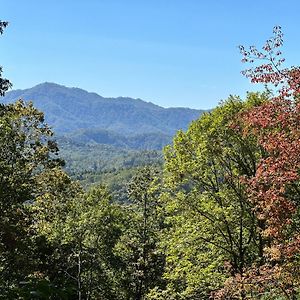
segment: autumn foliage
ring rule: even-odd
[[[254,45],[247,49],[241,45],[242,62],[254,64],[254,67],[243,71],[244,75],[250,79],[252,83],[264,83],[268,89],[271,84],[276,90],[269,101],[244,113],[239,116],[244,125],[241,134],[245,136],[253,136],[257,138],[258,146],[262,149],[255,176],[241,178],[247,187],[250,202],[254,205],[254,209],[264,240],[264,259],[262,264],[256,264],[241,274],[227,280],[224,288],[214,295],[214,299],[258,299],[262,296],[268,295],[269,299],[278,299],[279,295],[287,299],[295,299],[300,284],[299,277],[299,255],[300,243],[299,220],[300,186],[300,105],[299,101],[300,89],[300,67],[282,68],[283,60],[280,49],[283,43],[283,36],[281,28],[277,26],[273,31],[274,36],[267,41],[260,52]]]
[[[257,59],[263,57],[269,62],[265,64],[246,71],[246,75],[250,78],[252,82],[259,82],[271,84],[275,86],[279,86],[278,94],[273,97],[270,101],[245,113],[242,117],[247,126],[244,131],[245,135],[251,134],[257,136],[259,145],[264,149],[264,154],[259,163],[256,174],[253,178],[247,178],[251,200],[255,205],[258,216],[258,218],[266,220],[266,224],[265,235],[271,237],[274,242],[278,243],[282,243],[285,238],[289,237],[288,245],[279,245],[287,250],[287,246],[295,243],[298,238],[296,232],[290,236],[286,236],[289,232],[288,228],[293,222],[297,209],[300,194],[298,188],[299,181],[300,153],[300,105],[299,101],[300,87],[300,68],[294,68],[280,70],[279,68],[284,60],[280,58],[281,51],[274,51],[282,45],[282,33],[280,27],[274,27],[274,37],[268,40],[263,48],[266,54],[259,52],[252,46],[250,53],[244,50],[242,52],[245,61],[247,57],[252,55]],[[291,252],[294,247],[288,247]],[[267,71],[262,72],[262,68]]]

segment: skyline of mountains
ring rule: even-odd
[[[129,97],[107,98],[101,96],[95,93],[91,93],[79,88],[70,88],[54,83],[45,82],[24,90],[14,90],[7,92],[6,96],[1,98],[1,103],[10,103],[22,98],[25,101],[32,101],[37,108],[44,112],[46,121],[58,136],[63,136],[78,143],[107,144],[122,148],[141,149],[160,149],[165,145],[171,141],[173,135],[180,129],[186,130],[189,123],[193,120],[197,119],[205,110],[199,110],[187,108],[163,108],[158,105],[138,99],[134,99]]]

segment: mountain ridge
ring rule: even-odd
[[[200,110],[176,107],[164,108],[154,103],[128,97],[107,98],[99,95],[93,92],[89,92],[79,88],[63,86],[55,83],[46,82],[27,89],[21,89],[9,91],[5,96],[1,98],[1,103],[11,103],[21,98],[25,101],[32,101],[37,108],[44,112],[46,121],[53,129],[56,134],[74,136],[78,139],[87,141],[94,129],[93,138],[97,140],[95,134],[98,130],[103,136],[103,131],[110,132],[113,137],[116,132],[116,137],[121,136],[130,137],[146,135],[151,139],[151,135],[158,134],[162,138],[156,145],[168,143],[177,130],[181,129],[185,130],[190,122],[198,118],[205,110]],[[127,139],[126,143],[131,147],[141,148],[136,141]],[[111,145],[116,145],[117,141],[111,141]]]

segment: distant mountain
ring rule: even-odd
[[[77,88],[70,88],[60,85],[52,83],[42,83],[32,88],[21,90],[14,90],[9,92],[0,101],[6,103],[14,102],[18,99],[22,99],[26,101],[32,101],[37,108],[44,112],[46,121],[54,130],[59,135],[65,135],[80,142],[105,144],[109,144],[114,146],[138,149],[157,149],[170,142],[172,137],[178,129],[186,129],[189,123],[200,116],[204,111],[186,108],[164,108],[149,102],[125,97],[111,98],[104,98],[95,93],[90,93],[84,90]]]
[[[45,113],[47,122],[54,128],[56,132],[64,133],[80,129],[89,129],[93,128],[110,130],[125,134],[134,134],[156,132],[160,132],[173,135],[180,128],[186,128],[191,121],[199,117],[202,111],[193,109],[183,108],[163,108],[152,103],[136,99],[122,97],[114,98],[104,98],[95,93],[90,93],[84,90],[77,88],[70,88],[60,85],[52,83],[42,83],[32,88],[21,90],[14,90],[7,93],[2,102],[6,103],[15,101],[21,98],[27,101],[32,100],[36,106]]]

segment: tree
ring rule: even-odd
[[[10,88],[11,88],[12,85],[8,79],[2,77],[2,74],[3,70],[1,66],[0,67],[0,96],[4,96],[6,91]],[[8,26],[8,22],[0,20],[0,34],[2,35],[4,31],[4,29]]]
[[[168,281],[168,289],[180,299],[201,299],[208,298],[211,292],[221,287],[229,275],[243,274],[247,267],[254,262],[263,260],[262,251],[264,244],[264,240],[259,231],[260,224],[255,216],[252,203],[248,201],[248,194],[241,177],[251,178],[256,174],[258,158],[263,155],[262,148],[258,147],[256,139],[251,136],[244,136],[240,134],[244,124],[239,123],[238,115],[250,108],[258,106],[268,101],[268,93],[261,94],[248,94],[246,101],[242,101],[237,97],[231,97],[211,112],[203,115],[191,124],[186,133],[181,131],[177,133],[172,146],[165,148],[165,173],[164,178],[168,192],[163,195],[167,214],[167,222],[169,228],[163,240],[166,248],[166,271],[164,276]]]
[[[116,299],[116,292],[112,286],[116,286],[113,267],[117,260],[112,250],[120,233],[120,209],[110,204],[110,196],[102,186],[86,194],[78,184],[72,181],[62,168],[64,163],[58,156],[58,147],[52,137],[53,133],[45,123],[43,113],[34,108],[33,104],[20,100],[13,104],[0,105],[0,207],[1,211],[0,222],[0,299],[73,299],[77,295],[79,299]],[[0,69],[0,95],[4,94],[11,85],[9,81],[1,77],[3,69]],[[8,22],[0,22],[1,35]]]
[[[123,299],[122,292],[120,285],[118,271],[120,267],[120,259],[114,253],[114,248],[122,232],[123,214],[121,208],[117,205],[111,203],[111,197],[104,186],[98,186],[85,193],[79,190],[73,195],[62,196],[55,201],[49,199],[49,195],[45,195],[38,199],[34,208],[38,215],[36,226],[40,235],[45,236],[47,240],[57,252],[58,258],[55,263],[54,270],[48,267],[46,275],[53,281],[58,283],[63,287],[68,285],[72,286],[76,289],[77,299]],[[57,187],[53,188],[56,192]],[[57,274],[60,274],[59,279]]]
[[[35,262],[33,255],[33,250],[31,226],[32,219],[30,213],[30,207],[40,193],[46,193],[40,188],[40,183],[45,174],[56,168],[59,168],[62,163],[56,156],[58,150],[56,144],[51,138],[52,133],[48,127],[44,122],[43,114],[34,108],[32,103],[26,104],[20,100],[14,104],[0,105],[0,155],[1,159],[0,164],[0,206],[1,210],[0,225],[1,270],[0,268],[1,295],[5,295],[6,291],[12,290],[16,285],[34,270]]]
[[[265,155],[259,159],[256,173],[245,179],[248,194],[258,220],[265,223],[262,233],[268,242],[264,248],[265,263],[262,267],[254,266],[248,270],[244,277],[230,279],[220,294],[220,300],[239,292],[241,284],[248,286],[248,294],[259,299],[276,299],[280,296],[286,299],[295,299],[299,293],[300,283],[299,260],[300,241],[299,228],[299,195],[300,145],[299,141],[300,135],[300,113],[299,97],[300,89],[300,67],[282,68],[283,60],[280,49],[283,43],[283,35],[280,27],[276,26],[273,31],[274,36],[267,40],[260,52],[254,45],[248,51],[244,46],[240,47],[244,62],[254,63],[263,61],[263,63],[244,71],[244,75],[250,78],[252,83],[260,83],[272,85],[277,89],[276,94],[267,102],[258,107],[253,108],[243,114],[242,119],[245,125],[242,136],[251,136],[257,139],[257,145],[263,149]]]
[[[44,122],[44,117],[42,113],[35,109],[31,103],[26,104],[22,101],[18,101],[14,104],[4,105],[0,103],[0,206],[1,210],[0,223],[0,291],[1,299],[15,299],[25,292],[21,283],[39,269],[39,262],[36,258],[39,252],[34,241],[34,234],[31,229],[33,219],[31,214],[30,207],[40,193],[46,193],[39,187],[45,174],[62,165],[62,161],[56,157],[58,149],[55,142],[51,138],[52,132]],[[4,95],[11,85],[8,79],[2,77],[2,67],[0,67],[0,96]],[[0,21],[0,34],[2,34],[9,23]]]
[[[131,204],[126,208],[125,212],[127,216],[127,228],[121,238],[116,248],[117,252],[122,259],[125,267],[124,285],[126,292],[126,299],[131,299],[138,300],[145,299],[147,293],[156,286],[160,287],[164,285],[162,278],[164,263],[164,256],[159,249],[158,245],[159,241],[159,234],[163,224],[163,218],[161,214],[160,207],[158,200],[160,192],[160,182],[158,171],[154,168],[147,166],[139,170],[128,185],[128,193]]]

